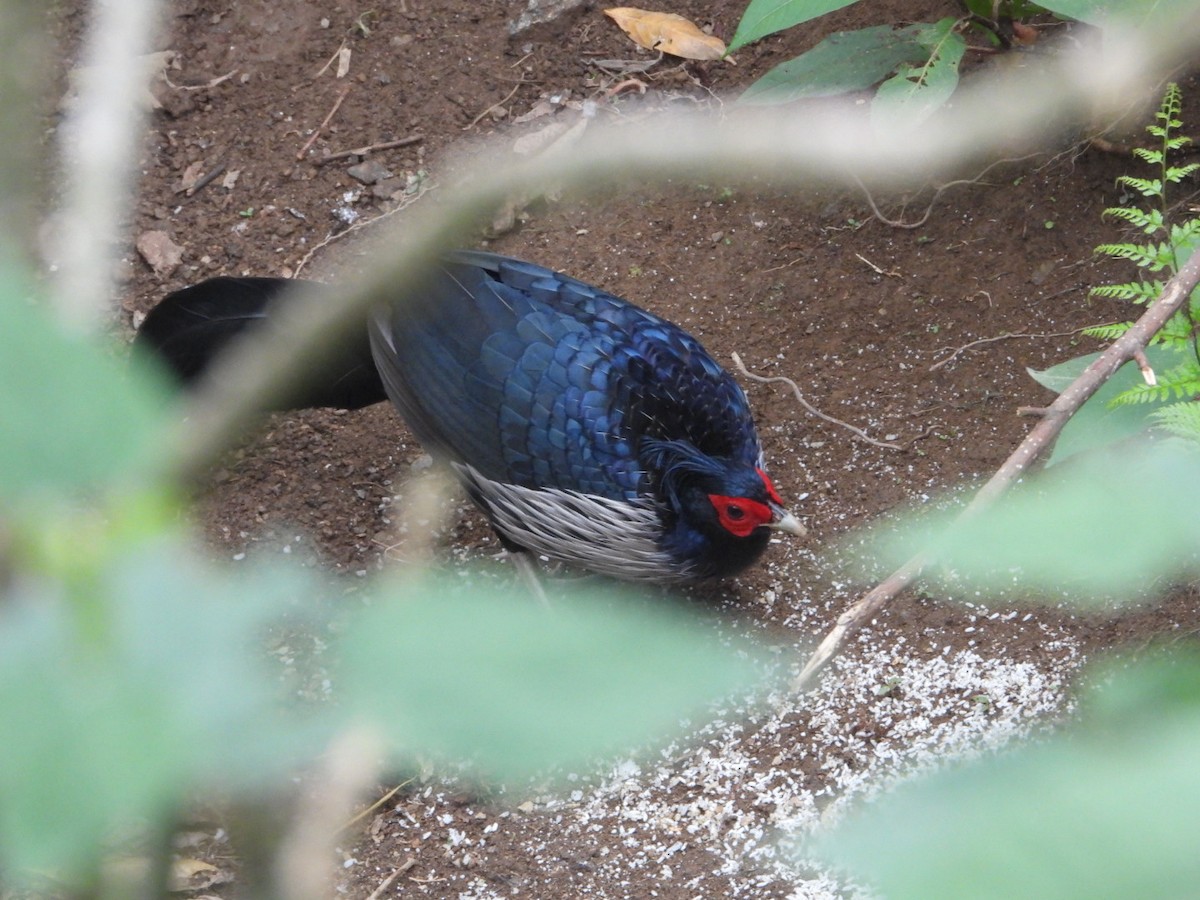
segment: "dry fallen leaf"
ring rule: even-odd
[[[714,36],[705,33],[691,21],[676,14],[655,12],[629,7],[605,9],[605,13],[641,47],[683,58],[699,60],[713,60],[722,58],[727,50],[724,42]]]
[[[233,878],[232,873],[204,861],[192,858],[178,858],[172,862],[170,891],[175,892],[188,892],[207,889],[216,885],[229,883]]]

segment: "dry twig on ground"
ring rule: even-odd
[[[296,160],[303,161],[308,151],[316,141],[337,112],[346,98],[351,89],[352,85],[346,85],[339,94],[330,110],[324,119],[296,155]]]
[[[923,215],[918,219],[912,222],[890,219],[881,212],[871,192],[858,176],[853,176],[854,180],[862,191],[872,211],[872,215],[880,222],[890,227],[910,230],[918,228],[925,224],[931,216],[934,206],[944,191],[956,186],[963,185],[981,184],[985,175],[994,168],[1002,164],[1022,162],[1039,154],[1033,153],[1019,157],[998,159],[985,166],[974,178],[952,180],[936,187]]]
[[[415,133],[404,138],[382,142],[327,154],[322,157],[312,160],[312,164],[319,167],[337,160],[358,156],[366,156],[371,153],[383,150],[400,148],[424,141],[424,135],[420,133]]]
[[[956,359],[962,353],[974,347],[1003,340],[1023,338],[1047,338],[1073,336],[1082,332],[1090,325],[1064,332],[1046,333],[1019,333],[1009,332],[996,336],[978,339],[953,349],[950,355],[930,366],[929,371],[935,371],[947,365]]]
[[[1061,392],[1029,434],[963,510],[958,521],[962,521],[985,510],[1010,488],[1053,443],[1067,422],[1098,389],[1125,363],[1141,354],[1150,340],[1182,306],[1200,281],[1200,254],[1196,254],[1168,281],[1159,297],[1127,332],[1106,349],[1074,382]],[[845,638],[873,616],[893,598],[916,579],[928,561],[927,553],[919,553],[906,562],[894,573],[863,596],[844,612],[807,661],[792,686],[798,690],[806,686],[813,676],[836,652]]]
[[[903,449],[901,445],[883,441],[872,438],[859,428],[822,412],[816,408],[804,398],[798,386],[792,379],[782,376],[773,376],[769,377],[757,375],[747,370],[739,355],[735,351],[732,355],[733,362],[739,373],[750,380],[760,383],[782,383],[790,387],[797,401],[810,413],[818,418],[846,429],[850,431],[862,440],[872,445],[887,449]]]

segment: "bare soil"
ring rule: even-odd
[[[1081,143],[991,169],[973,183],[880,202],[885,216],[920,226],[898,227],[875,215],[864,193],[841,184],[807,195],[681,177],[669,185],[533,206],[486,246],[563,270],[628,298],[685,326],[722,361],[736,350],[755,373],[793,378],[813,405],[901,448],[877,447],[805,412],[785,387],[746,382],[777,487],[811,529],[807,541],[776,541],[764,562],[737,580],[693,592],[741,629],[802,658],[864,585],[846,583],[835,545],[850,531],[905,504],[994,471],[1031,426],[1014,411],[1051,399],[1026,373],[1096,347],[1077,328],[1126,316],[1118,305],[1086,299],[1089,286],[1131,274],[1094,257],[1093,246],[1115,234],[1100,212],[1121,201],[1115,179],[1131,162]],[[1072,676],[1095,653],[1195,631],[1200,624],[1196,593],[1181,591],[1160,607],[1119,616],[1081,616],[1065,608],[958,603],[912,591],[892,603],[806,698],[783,698],[745,717],[734,710],[649,762],[578,776],[578,790],[563,797],[518,790],[482,798],[429,775],[406,785],[348,834],[330,865],[342,897],[822,897],[853,893],[854,887],[778,849],[939,757],[987,752],[1069,713]],[[352,215],[359,223],[395,208],[407,184],[437,184],[445,152],[472,138],[493,133],[515,141],[592,99],[601,117],[648,114],[657,106],[712,103],[835,30],[959,14],[953,1],[864,3],[738,53],[738,64],[664,62],[640,77],[648,92],[610,90],[621,79],[589,66],[589,59],[638,56],[598,7],[585,6],[516,36],[508,32],[524,3],[465,0],[174,0],[161,46],[178,55],[151,122],[129,238],[162,229],[183,249],[182,265],[160,278],[130,249],[123,268],[124,308],[130,323],[168,292],[217,273],[316,276],[355,236],[328,243]],[[215,555],[234,558],[252,548],[285,548],[350,580],[392,562],[396,522],[420,448],[386,404],[353,413],[319,411],[276,416],[214,471],[196,511]],[[500,546],[464,501],[442,543],[451,557],[490,558]],[[392,174],[382,185],[364,185],[349,173],[357,157],[317,166],[322,154],[420,135],[414,143],[370,155]],[[743,8],[742,0],[677,0],[670,8],[729,37]],[[209,173],[222,164],[222,175],[190,195],[180,191],[187,171]],[[77,2],[63,14],[70,47],[83,25]],[[351,50],[346,77],[334,75],[341,47]],[[296,157],[341,98],[341,103],[301,160]],[[556,112],[516,123],[548,100]],[[225,851],[215,836],[207,848],[215,860]],[[204,892],[235,896],[237,883]]]

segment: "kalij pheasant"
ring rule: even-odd
[[[377,310],[368,323],[368,338],[344,347],[304,394],[288,398],[279,408],[327,405],[356,408],[389,397],[428,450],[448,462],[510,550],[526,550],[617,578],[675,582],[733,575],[759,558],[774,528],[803,535],[803,527],[789,514],[764,470],[760,445],[744,392],[695,339],[673,324],[585,283],[533,264],[485,252],[455,251],[393,307]],[[171,294],[147,316],[136,342],[161,356],[185,382],[193,380],[230,337],[269,315],[269,302],[289,281],[219,278]]]

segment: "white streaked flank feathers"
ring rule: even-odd
[[[656,538],[661,534],[662,524],[658,507],[650,499],[618,500],[562,489],[525,487],[491,481],[466,464],[454,463],[453,467],[466,486],[483,501],[497,530],[513,543],[533,553],[627,581],[682,582],[690,580],[691,572],[658,546]]]

